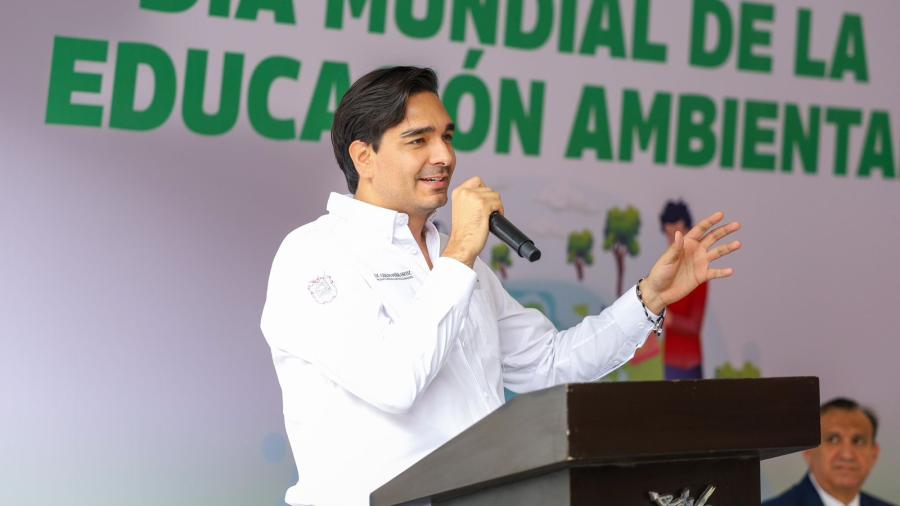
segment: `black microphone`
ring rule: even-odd
[[[490,216],[489,221],[489,230],[496,236],[516,251],[519,256],[528,259],[531,263],[539,260],[541,256],[541,251],[535,247],[534,242],[530,239],[501,214],[497,212],[493,212]]]

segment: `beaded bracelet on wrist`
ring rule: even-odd
[[[636,294],[639,301],[641,302],[646,318],[653,326],[652,330],[656,332],[657,336],[661,336],[664,321],[666,314],[666,308],[664,308],[659,316],[655,319],[650,316],[650,313],[642,297],[642,293],[640,287],[640,283],[646,278],[640,278],[636,285]]]

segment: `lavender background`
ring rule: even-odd
[[[137,41],[160,45],[174,58],[181,80],[187,48],[210,48],[210,81],[219,77],[222,50],[245,52],[249,69],[267,55],[286,54],[303,61],[300,82],[276,85],[271,108],[280,116],[303,119],[321,61],[348,61],[354,77],[383,64],[406,63],[434,66],[444,80],[460,71],[468,45],[447,42],[447,25],[437,38],[412,42],[390,27],[386,35],[368,35],[360,21],[348,22],[344,31],[324,30],[324,2],[297,2],[298,26],[276,25],[264,16],[256,23],[207,17],[205,1],[184,15],[141,12],[137,1],[5,2],[0,20],[0,171],[0,504],[179,505],[277,505],[297,475],[283,435],[280,392],[258,324],[271,259],[285,233],[322,213],[328,191],[346,191],[328,143],[270,142],[251,132],[244,104],[238,126],[222,137],[205,138],[187,132],[177,111],[161,129],[143,133],[44,124],[53,38],[58,35],[111,40],[110,63],[78,67],[105,74],[102,94],[76,98],[83,103],[109,103],[116,42]],[[547,82],[542,157],[523,157],[516,141],[511,156],[492,153],[493,133],[481,151],[459,155],[457,181],[478,173],[504,192],[508,213],[540,242],[546,258],[535,265],[515,264],[511,280],[574,279],[574,269],[565,263],[565,235],[571,230],[602,230],[605,209],[634,204],[646,219],[639,238],[644,253],[626,264],[629,281],[645,272],[665,245],[654,219],[666,198],[685,198],[697,217],[721,208],[744,223],[745,250],[731,262],[738,277],[713,286],[703,335],[708,363],[755,361],[767,376],[818,375],[824,397],[849,394],[875,406],[882,416],[882,459],[866,488],[896,502],[900,497],[900,435],[896,400],[898,333],[893,323],[899,285],[896,181],[837,179],[824,170],[817,176],[658,167],[640,152],[632,164],[564,160],[563,154],[580,88],[588,83],[608,86],[611,118],[618,118],[618,89],[681,92],[889,110],[897,143],[899,73],[894,63],[900,42],[895,26],[900,5],[884,0],[849,6],[836,0],[778,2],[774,34],[776,59],[774,75],[735,73],[733,62],[714,72],[686,66],[690,1],[653,3],[652,38],[669,42],[668,65],[557,54],[553,44],[534,52],[489,47],[476,73],[496,93],[500,77]],[[815,9],[814,48],[828,53],[841,13],[851,9],[864,15],[871,75],[870,84],[802,80],[790,76],[794,15],[798,5]],[[615,274],[612,257],[595,248],[595,265],[586,271],[585,286],[601,300],[612,300]],[[799,478],[805,466],[797,455],[764,464],[764,493],[778,492]],[[822,168],[830,167],[832,147],[823,126]],[[141,80],[141,100],[147,101],[153,85]],[[862,136],[855,133],[851,161],[857,157]],[[632,5],[623,1],[623,14],[630,20]]]

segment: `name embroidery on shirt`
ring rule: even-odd
[[[312,279],[308,284],[308,289],[313,298],[317,303],[322,304],[328,303],[334,300],[337,294],[337,290],[333,280],[330,276],[325,275]]]
[[[374,273],[374,276],[377,281],[408,280],[414,278],[410,270],[407,270],[402,272],[386,273]]]

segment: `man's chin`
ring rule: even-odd
[[[838,472],[833,474],[831,481],[837,486],[846,489],[857,489],[861,488],[864,478],[857,472]]]
[[[435,193],[422,200],[423,207],[435,210],[446,205],[449,201],[448,197],[446,193]]]

